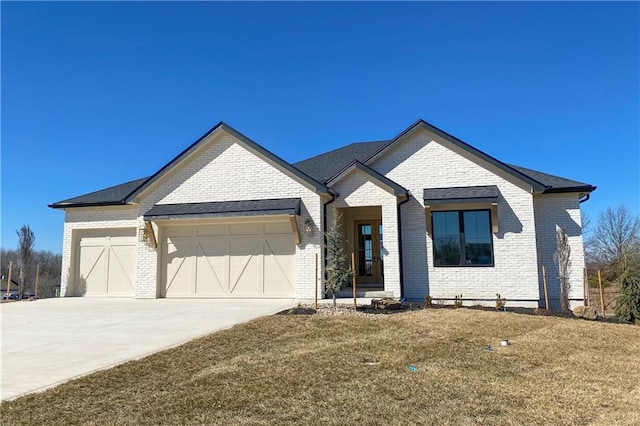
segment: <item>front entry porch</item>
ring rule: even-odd
[[[349,254],[349,263],[353,263],[355,277],[357,297],[393,297],[393,291],[385,291],[384,263],[387,252],[383,243],[384,227],[382,216],[382,210],[380,206],[370,206],[366,207],[353,207],[337,209],[341,215],[341,227],[344,239],[344,251]],[[352,297],[354,289],[350,286],[339,293],[337,297]]]

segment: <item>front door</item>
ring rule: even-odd
[[[383,234],[381,220],[363,220],[355,222],[355,227],[356,271],[357,284],[383,284],[383,251],[382,242]]]

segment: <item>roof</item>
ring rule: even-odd
[[[297,168],[321,182],[325,183],[335,176],[351,163],[354,161],[358,161],[362,162],[368,157],[387,143],[389,141],[373,141],[369,142],[356,142],[351,144],[313,157],[293,164]]]
[[[354,161],[359,161],[366,165],[369,164],[390,148],[398,143],[418,128],[424,128],[470,153],[479,157],[509,174],[530,184],[537,192],[546,193],[575,192],[592,192],[597,188],[591,185],[552,175],[526,168],[505,163],[477,149],[455,137],[422,120],[418,121],[391,140],[353,143],[338,149],[295,163],[294,166],[301,169],[314,178],[326,184],[335,176],[339,174]]]
[[[127,203],[126,198],[129,194],[142,185],[149,177],[135,180],[101,190],[93,192],[54,203],[48,206],[54,208],[79,207],[114,205],[121,205]]]
[[[539,181],[544,184],[547,188],[544,192],[546,193],[561,192],[572,192],[569,190],[574,190],[580,192],[589,192],[593,191],[597,188],[588,184],[549,174],[522,167],[513,165],[509,165],[510,167]]]
[[[423,194],[425,204],[446,204],[464,202],[490,202],[494,203],[498,201],[499,191],[497,186],[493,185],[487,186],[450,187],[444,188],[432,188],[424,189]]]
[[[198,203],[166,204],[159,204],[155,205],[143,215],[145,220],[155,220],[168,219],[177,217],[190,216],[225,217],[250,216],[279,215],[300,215],[300,198],[287,198],[282,199],[248,200]]]
[[[596,190],[595,186],[522,167],[504,163],[422,120],[419,120],[393,139],[365,142],[358,142],[291,164],[282,159],[222,122],[212,128],[152,176],[129,182],[51,204],[49,207],[58,208],[116,205],[126,204],[179,161],[193,151],[197,145],[214,132],[220,129],[224,130],[240,140],[252,149],[271,160],[322,192],[332,191],[325,185],[356,161],[366,166],[418,128],[424,128],[490,163],[509,174],[530,184],[537,192],[546,193],[573,192],[587,193]]]

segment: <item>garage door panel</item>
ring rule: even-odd
[[[292,297],[294,292],[295,249],[289,220],[280,222],[236,224],[196,227],[180,230],[184,235],[165,238],[164,278],[167,297]],[[192,267],[193,274],[171,274],[176,269],[171,267],[177,258],[185,260],[182,268]],[[195,251],[190,251],[186,245],[181,246],[174,243],[179,239],[192,242],[196,247]]]
[[[165,293],[171,292],[177,295],[187,295],[193,293],[193,269],[195,261],[195,243],[191,240],[183,238],[167,238],[167,256],[165,257],[166,279],[166,289]]]
[[[225,275],[226,265],[226,254],[228,250],[228,243],[223,240],[217,239],[215,240],[202,240],[198,241],[198,254],[196,262],[196,284],[195,293],[213,295],[226,293],[228,289],[228,279]]]
[[[133,293],[133,285],[135,277],[130,274],[135,270],[135,246],[112,246],[110,251],[109,268],[108,270],[109,278],[107,282],[107,293],[114,295],[128,295]]]
[[[231,236],[254,235],[259,235],[261,231],[262,225],[260,224],[244,224],[240,225],[229,225],[229,233]]]
[[[79,272],[74,291],[75,296],[93,295],[105,293],[104,285],[106,280],[105,269],[107,254],[107,248],[99,246],[86,246],[80,248]]]

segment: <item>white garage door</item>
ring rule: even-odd
[[[294,291],[295,249],[290,222],[286,221],[181,227],[164,227],[163,255],[163,297],[293,297]]]
[[[135,264],[136,232],[135,228],[87,231],[79,235],[77,257],[76,277],[73,290],[74,296],[133,296],[133,285],[135,277]]]

